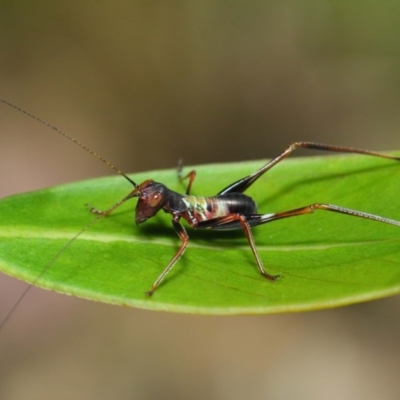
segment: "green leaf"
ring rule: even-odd
[[[123,178],[118,176],[71,184],[7,198],[0,202],[0,267],[3,272],[41,287],[93,300],[148,309],[207,314],[253,314],[318,309],[348,304],[400,293],[400,227],[318,210],[315,214],[280,220],[253,228],[256,245],[268,272],[282,275],[282,280],[272,283],[261,277],[242,231],[227,232],[188,229],[190,239],[187,251],[151,298],[144,295],[173,256],[180,242],[171,225],[171,216],[163,212],[139,227],[134,224],[135,200],[127,202],[107,218],[101,218],[67,246],[69,242],[93,217],[83,205],[88,202],[104,210],[126,195],[132,188]],[[347,156],[288,159],[261,177],[247,192],[258,202],[260,212],[271,213],[292,209],[316,202],[329,203],[400,220],[400,165],[396,162],[364,156]],[[194,194],[205,196],[214,194],[229,184],[259,168],[265,161],[198,166],[193,190]],[[175,169],[136,174],[132,177],[138,182],[151,178],[181,193],[186,189],[177,181]]]

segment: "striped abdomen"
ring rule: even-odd
[[[227,194],[210,197],[183,196],[182,200],[185,204],[187,209],[185,213],[184,218],[193,223],[194,221],[199,222],[217,218],[233,214],[251,215],[257,213],[257,204],[249,196],[239,193],[230,193],[232,194]]]

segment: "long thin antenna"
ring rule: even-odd
[[[100,219],[104,216],[100,215],[94,218],[88,223],[76,234],[71,238],[64,245],[53,257],[43,268],[39,274],[26,288],[18,298],[17,300],[5,317],[0,321],[0,332],[8,322],[11,317],[19,305],[26,296],[33,286],[37,284],[40,279],[46,272],[54,263],[68,248],[74,240],[78,238],[81,234],[87,230],[92,226]]]
[[[21,112],[27,116],[35,120],[52,129],[66,138],[73,142],[105,164],[127,180],[135,187],[139,186],[131,179],[119,169],[102,157],[95,152],[74,138],[53,125],[28,112],[25,110],[5,100],[0,99],[0,101],[9,106]]]

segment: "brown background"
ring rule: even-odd
[[[0,6],[0,96],[26,109],[75,136],[127,172],[173,167],[181,156],[189,164],[269,158],[293,141],[310,140],[382,150],[400,149],[400,41],[400,8],[395,1],[334,2],[320,1],[218,1],[157,2],[121,1],[55,2],[54,1],[3,1]],[[107,306],[33,289],[0,336],[0,399],[150,399],[157,398],[186,399],[294,399],[358,399],[395,398],[399,392],[399,299],[394,298],[341,309],[301,314],[252,317],[198,317],[151,312]],[[39,124],[0,104],[0,196],[110,173],[101,163]],[[0,282],[0,318],[10,308],[25,285],[2,275]]]

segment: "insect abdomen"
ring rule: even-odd
[[[204,197],[186,196],[182,199],[186,205],[189,212],[194,218],[198,222],[217,218],[229,215],[235,213],[244,215],[257,214],[257,205],[249,196],[239,193],[234,193],[232,194],[228,194],[211,197]]]
[[[254,200],[248,196],[244,194],[240,193],[232,193],[230,194],[226,194],[213,197],[219,204],[221,202],[227,205],[228,209],[231,214],[235,213],[245,215],[256,214],[258,209],[256,204]]]

